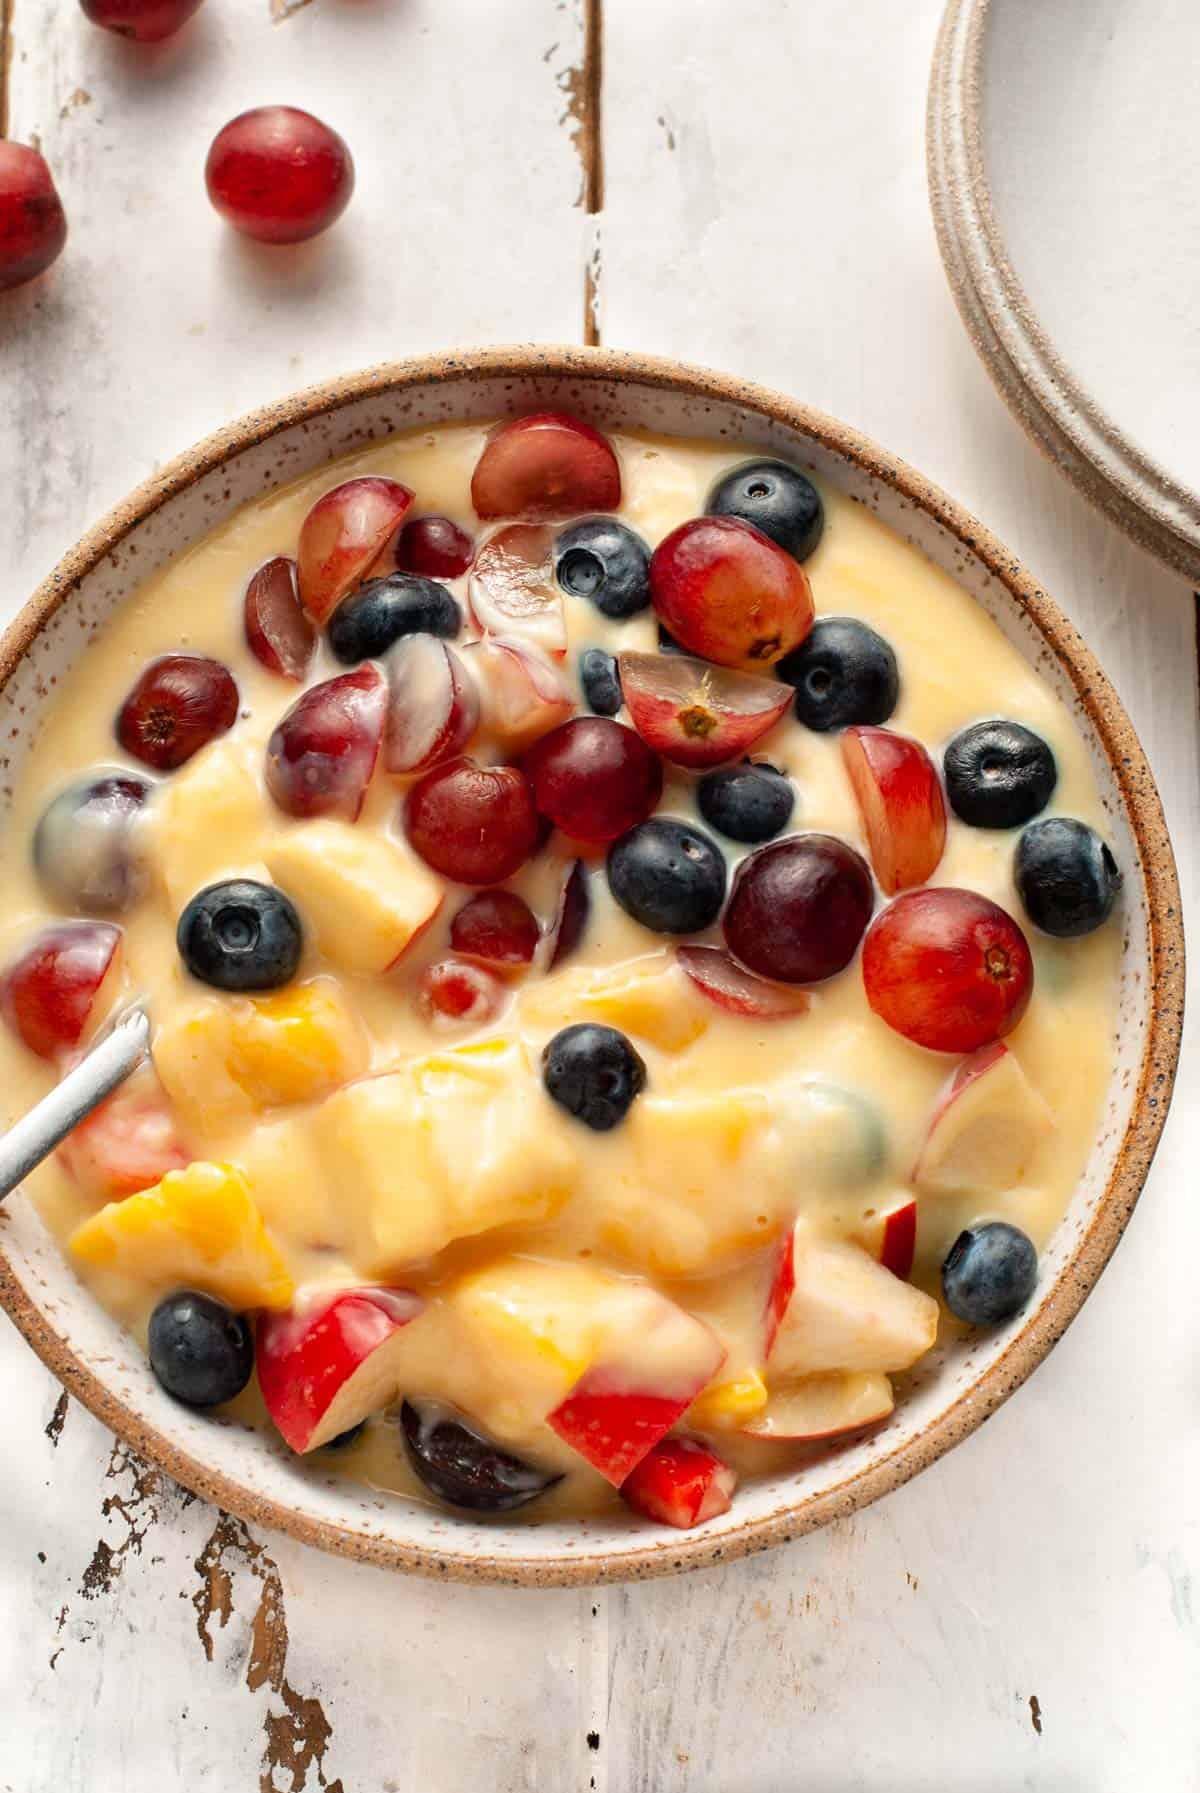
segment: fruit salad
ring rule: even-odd
[[[7,902],[0,937],[0,1054],[14,1116],[62,1074],[132,996],[147,1001],[153,1057],[79,1127],[29,1187],[83,1282],[144,1343],[153,1373],[173,1400],[268,1430],[297,1461],[465,1513],[563,1516],[624,1504],[634,1523],[695,1527],[730,1509],[739,1480],[840,1447],[887,1422],[913,1371],[940,1342],[1010,1321],[1035,1296],[1041,1253],[1085,1165],[1110,1070],[1117,992],[1120,877],[1086,750],[1068,713],[970,597],[871,514],[803,468],[732,444],[611,435],[562,413],[398,436],[248,505],[128,598],[63,683],[31,752],[0,853]]]

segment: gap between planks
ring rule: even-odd
[[[590,220],[597,220],[604,204],[603,108],[604,38],[603,0],[583,0],[583,52],[578,95],[578,142],[582,173],[581,205]],[[600,343],[600,301],[601,255],[598,222],[591,222],[584,273],[583,314],[583,342],[590,347]]]

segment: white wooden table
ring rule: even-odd
[[[1151,756],[1173,826],[1191,914],[1197,914],[1197,667],[1192,595],[1116,536],[1030,448],[987,384],[955,316],[937,257],[925,194],[922,108],[940,0],[353,0],[211,0],[185,39],[141,56],[86,26],[70,0],[0,0],[11,12],[7,135],[40,141],[58,176],[73,234],[51,279],[0,303],[0,510],[6,615],[89,522],[157,463],[232,415],[307,381],[411,351],[488,341],[601,339],[742,371],[846,417],[917,464],[988,520],[1069,608],[1113,674]],[[0,1788],[12,1793],[146,1793],[165,1787],[241,1792],[566,1793],[918,1793],[1172,1793],[1200,1785],[1197,1450],[1200,1428],[1196,1041],[1164,1145],[1131,1231],[1084,1313],[1034,1381],[979,1434],[930,1473],[861,1517],[743,1565],[641,1588],[535,1594],[437,1586],[358,1568],[222,1518],[131,1460],[0,1324],[4,1457],[0,1490]],[[242,107],[275,100],[309,106],[343,131],[358,157],[359,193],[334,234],[296,252],[255,251],[224,232],[203,197],[202,160],[214,130]]]

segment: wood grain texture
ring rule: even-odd
[[[923,184],[923,102],[938,1],[849,0],[839,8],[744,0],[734,30],[721,0],[604,0],[603,195],[590,213],[571,97],[584,83],[589,12],[583,0],[317,0],[272,23],[270,0],[210,0],[185,40],[140,62],[53,0],[18,0],[12,130],[42,136],[71,214],[72,242],[56,273],[0,312],[1,456],[8,610],[97,513],[162,459],[235,411],[307,380],[393,354],[470,340],[579,339],[581,280],[602,242],[605,340],[708,362],[772,382],[859,424],[932,475],[995,526],[1075,617],[1111,672],[1150,753],[1176,836],[1189,914],[1197,912],[1200,793],[1194,614],[1189,594],[1116,536],[1033,451],[994,395],[958,324],[936,254]],[[1174,1114],[1141,1210],[1083,1315],[1028,1388],[938,1468],[856,1520],[726,1571],[592,1595],[446,1588],[354,1567],[238,1526],[148,1474],[60,1392],[7,1327],[0,1334],[9,1448],[0,1501],[0,1725],[8,1746],[0,1781],[24,1793],[139,1793],[166,1784],[222,1792],[569,1793],[1010,1793],[1185,1793],[1195,1785],[1198,1536],[1195,1366],[1200,1340],[1191,1269],[1198,1251],[1195,1023]],[[275,258],[229,239],[208,210],[199,175],[208,138],[235,110],[278,97],[325,114],[354,144],[361,182],[353,209],[327,241]]]

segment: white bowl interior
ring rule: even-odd
[[[297,423],[208,473],[150,515],[73,590],[17,669],[0,699],[0,722],[5,740],[0,818],[6,816],[52,682],[72,666],[130,589],[240,505],[331,460],[399,430],[551,407],[573,409],[602,427],[635,427],[770,450],[809,466],[819,478],[864,503],[964,586],[1068,704],[1087,743],[1127,882],[1118,1041],[1102,1124],[1072,1203],[1047,1252],[1038,1303],[1044,1303],[1105,1190],[1135,1099],[1149,1016],[1146,887],[1129,816],[1099,738],[1067,675],[1012,595],[964,544],[905,497],[807,436],[733,402],[694,397],[631,380],[609,383],[548,374],[515,378],[484,374],[453,384],[434,382],[364,397],[307,422]],[[2,1233],[14,1275],[35,1308],[106,1388],[187,1457],[218,1469],[247,1493],[359,1538],[395,1542],[501,1579],[517,1565],[561,1565],[575,1556],[604,1554],[615,1571],[626,1552],[678,1554],[678,1543],[621,1516],[599,1522],[483,1523],[438,1512],[328,1476],[301,1463],[270,1437],[189,1413],[162,1394],[141,1351],[85,1292],[26,1199],[9,1202]],[[804,1468],[744,1485],[731,1512],[704,1528],[707,1544],[790,1510],[801,1499],[835,1490],[912,1441],[949,1407],[964,1399],[1032,1317],[1030,1311],[983,1339],[947,1349],[921,1367],[889,1423],[861,1443],[814,1457]]]

